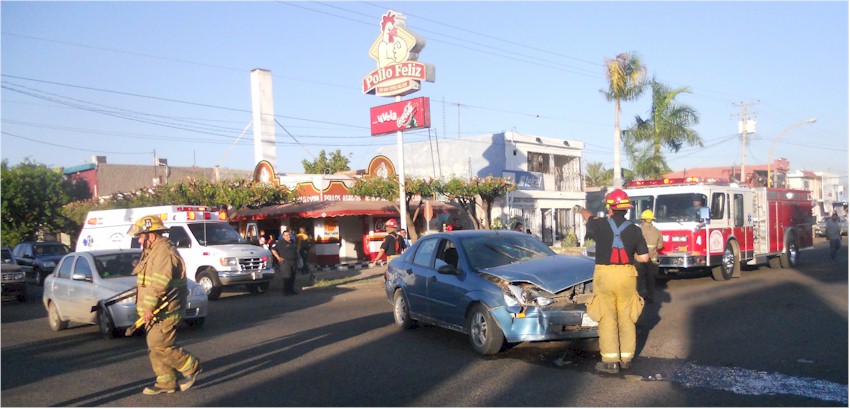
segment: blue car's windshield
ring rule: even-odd
[[[539,240],[529,235],[512,234],[507,235],[488,236],[462,239],[461,243],[465,254],[472,268],[476,270],[500,266],[530,259],[555,255],[550,248]]]

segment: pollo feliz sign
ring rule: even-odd
[[[380,25],[381,34],[369,49],[369,55],[377,61],[378,68],[367,75],[362,81],[362,89],[364,94],[373,94],[377,96],[402,96],[418,91],[420,87],[420,81],[434,82],[434,66],[416,61],[419,53],[425,45],[425,41],[406,29],[404,15],[393,11],[389,11],[382,17]]]
[[[411,129],[427,128],[430,127],[430,107],[429,98],[425,97],[418,98],[370,108],[371,126],[371,134],[373,136]]]

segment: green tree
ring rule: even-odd
[[[61,232],[67,221],[59,209],[69,201],[63,186],[63,175],[58,171],[34,162],[28,158],[16,166],[9,167],[6,159],[0,163],[0,183],[2,187],[0,214],[2,214],[2,231],[0,231],[0,241],[7,246],[12,246],[22,241],[35,240],[40,232]]]
[[[508,192],[516,189],[515,185],[505,178],[500,178],[489,175],[484,178],[473,178],[472,183],[477,187],[478,195],[482,201],[482,207],[485,213],[484,223],[487,225],[483,228],[490,229],[492,205],[494,201],[505,196]]]
[[[349,158],[343,155],[338,148],[335,152],[331,153],[330,159],[328,158],[325,150],[321,150],[318,156],[311,162],[306,160],[302,160],[302,164],[306,173],[311,174],[332,174],[337,172],[350,170],[349,165]]]
[[[611,186],[613,175],[613,170],[605,168],[603,162],[589,162],[586,164],[585,179],[585,183],[587,187],[596,187]]]
[[[240,179],[234,179],[215,182],[204,180],[194,180],[177,184],[162,185],[133,192],[113,194],[105,204],[98,209],[113,208],[127,208],[179,204],[208,206],[220,208],[233,208],[238,209],[244,207],[255,208],[265,206],[282,204],[290,202],[293,194],[285,187],[278,187],[268,184]]]
[[[456,201],[463,208],[474,225],[475,229],[480,229],[480,222],[478,221],[476,205],[477,204],[476,197],[480,191],[476,185],[469,180],[457,177],[453,177],[443,184],[441,192],[451,199]]]
[[[408,205],[406,222],[410,239],[415,241],[420,235],[419,230],[415,227],[424,207],[424,201],[440,190],[441,186],[439,180],[405,177],[405,189],[406,203]],[[399,197],[399,187],[397,178],[387,178],[373,177],[356,179],[354,186],[348,190],[352,195],[376,198],[392,202],[397,211],[401,214],[401,209],[397,201]],[[410,203],[418,195],[419,199],[417,203]]]
[[[683,93],[690,93],[689,88],[685,87],[672,89],[668,86],[653,79],[650,84],[652,91],[652,104],[649,117],[644,119],[636,115],[635,125],[624,132],[624,138],[626,149],[638,177],[657,179],[671,171],[662,152],[663,148],[675,153],[679,151],[685,145],[702,147],[703,143],[699,135],[691,126],[698,124],[699,119],[695,109],[685,104],[676,103],[676,97]]]
[[[618,188],[622,186],[622,174],[620,154],[621,150],[621,133],[619,123],[619,115],[621,111],[620,102],[633,100],[641,95],[645,87],[646,68],[636,54],[620,53],[615,59],[605,59],[606,77],[608,81],[608,90],[600,90],[608,101],[615,101],[614,146],[613,188]]]

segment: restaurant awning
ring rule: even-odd
[[[240,209],[231,215],[231,221],[243,221],[288,218],[316,218],[367,215],[390,217],[398,217],[399,213],[393,202],[381,200],[375,201],[333,201],[298,203],[291,203],[254,209]],[[459,213],[460,209],[451,205],[432,201],[432,208],[435,214],[440,213]],[[407,209],[413,209],[410,205]]]

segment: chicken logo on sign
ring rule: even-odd
[[[374,94],[378,96],[396,96],[405,95],[420,90],[420,81],[434,82],[434,66],[416,61],[420,52],[425,44],[424,40],[406,29],[404,15],[393,11],[389,11],[380,19],[380,35],[369,49],[369,55],[377,61],[378,68],[365,77],[362,82],[363,92],[367,94]]]

